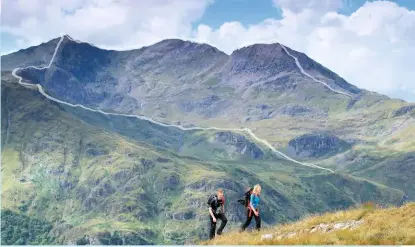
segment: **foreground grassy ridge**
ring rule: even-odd
[[[411,203],[399,208],[393,207],[382,209],[378,209],[369,205],[360,208],[324,214],[319,216],[310,216],[293,224],[279,225],[274,228],[264,229],[260,232],[256,232],[232,233],[221,236],[212,241],[204,242],[201,244],[232,245],[307,245],[313,244],[316,245],[326,244],[335,245],[411,245],[415,244],[415,203]],[[300,233],[301,230],[310,229],[322,223],[334,223],[350,221],[352,220],[363,220],[362,224],[353,230],[349,229],[334,231],[325,233],[319,232],[310,233],[306,232]],[[278,239],[277,240],[276,236],[287,234],[292,232],[296,232],[295,237]],[[261,240],[261,236],[265,234],[273,234],[273,239],[267,240]]]

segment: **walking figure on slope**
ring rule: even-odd
[[[227,223],[227,219],[225,215],[225,207],[224,209],[225,200],[224,193],[222,189],[218,189],[217,194],[210,197],[208,201],[209,208],[210,230],[210,239],[212,239],[215,237],[216,225],[218,218],[222,221],[220,226],[217,232],[218,235],[221,235],[223,230]]]
[[[245,223],[241,226],[241,230],[244,231],[249,225],[252,219],[252,217],[254,217],[256,222],[256,230],[260,230],[261,226],[261,220],[259,212],[259,205],[260,199],[261,187],[258,183],[257,185],[255,185],[250,196],[250,198],[247,204],[247,219]]]

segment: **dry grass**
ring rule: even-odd
[[[377,208],[373,205],[367,204],[360,208],[343,211],[316,216],[311,216],[293,224],[279,225],[274,228],[264,229],[259,232],[230,233],[222,235],[211,241],[202,242],[201,245],[323,245],[415,245],[415,203],[411,203],[399,208],[393,207],[383,209]],[[361,225],[354,229],[350,229],[327,232],[328,233],[317,232],[311,233],[307,232],[299,233],[301,230],[310,229],[322,223],[335,223],[349,221],[352,220],[361,220],[365,221]],[[275,236],[292,232],[298,232],[294,237],[277,240]],[[268,240],[261,240],[261,236],[265,234],[273,234],[275,238]]]

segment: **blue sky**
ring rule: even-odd
[[[18,49],[18,45],[16,43],[17,37],[11,34],[4,32],[2,32],[1,35],[1,54],[7,53],[10,51],[14,51]]]
[[[257,23],[265,19],[270,18],[281,18],[281,11],[278,9],[273,7],[272,1],[268,0],[217,0],[211,5],[207,8],[202,18],[194,23],[194,27],[200,24],[205,24],[210,26],[213,28],[219,28],[223,23],[233,21],[238,21],[245,25]]]
[[[412,67],[415,63],[415,0],[366,1],[362,0],[158,0],[146,1],[124,0],[73,0],[69,1],[41,0],[2,1],[1,54],[5,54],[50,40],[66,33],[77,39],[92,43],[102,48],[122,50],[137,48],[154,43],[167,38],[177,38],[210,44],[229,54],[234,50],[255,43],[272,43],[279,42],[291,48],[304,53],[338,74],[351,83],[359,87],[409,101],[415,102],[415,71]]]
[[[217,28],[225,22],[238,21],[245,25],[254,24],[268,18],[272,18],[281,19],[281,10],[277,8],[274,8],[272,0],[217,0],[207,8],[202,18],[192,24],[195,27],[200,24],[206,24],[214,28]],[[368,0],[349,0],[344,3],[344,7],[340,9],[339,12],[347,15],[351,14],[364,4]],[[415,10],[415,0],[395,0],[391,2],[394,2],[411,10]]]

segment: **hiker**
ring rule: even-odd
[[[247,219],[245,223],[241,226],[241,231],[244,231],[249,225],[252,219],[252,217],[254,217],[256,222],[256,230],[260,231],[261,225],[261,219],[259,213],[259,206],[260,198],[259,198],[261,191],[261,186],[258,184],[253,187],[253,188],[247,208]]]
[[[221,235],[223,230],[227,223],[227,219],[225,215],[225,209],[224,205],[225,203],[225,199],[223,189],[217,189],[217,194],[210,197],[208,201],[209,208],[210,228],[210,239],[213,239],[215,236],[216,224],[218,219],[222,220],[221,221],[221,224],[217,232],[218,235]]]

